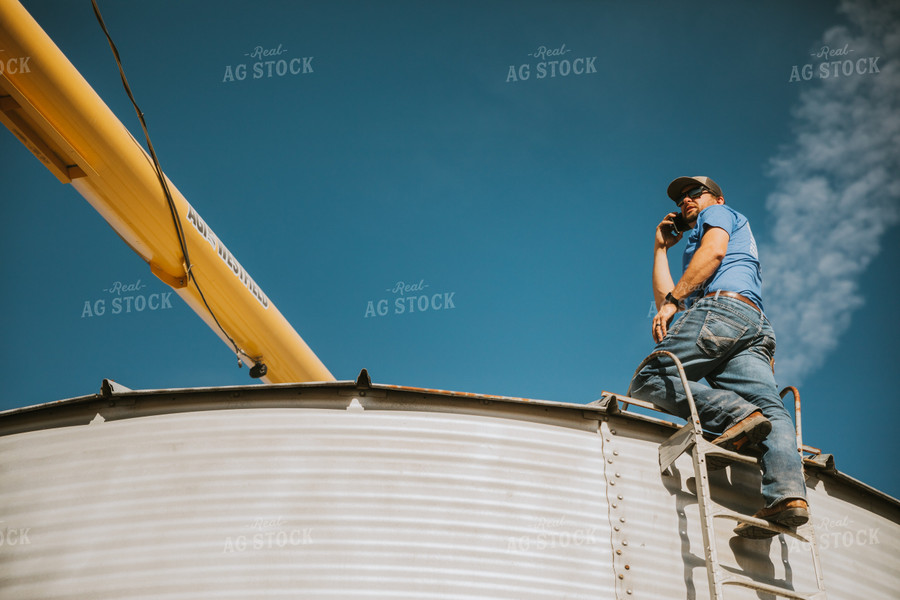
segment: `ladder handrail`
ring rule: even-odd
[[[783,400],[787,393],[792,392],[794,399],[795,425],[796,433],[796,441],[798,452],[800,455],[802,463],[803,455],[802,429],[801,422],[801,403],[799,391],[795,386],[786,386],[780,393],[780,398]]]
[[[692,427],[695,434],[702,436],[702,429],[693,396],[684,369],[680,360],[675,354],[669,351],[661,350],[656,350],[644,359],[636,369],[632,381],[639,371],[648,363],[653,359],[659,356],[666,355],[672,359],[678,371],[690,409]],[[631,397],[632,384],[630,383],[625,395]]]

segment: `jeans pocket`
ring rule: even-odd
[[[762,356],[765,360],[771,364],[774,364],[774,357],[776,345],[775,338],[767,335],[763,335],[759,339],[757,343],[753,346],[752,350]]]
[[[709,312],[706,316],[697,341],[697,345],[703,353],[712,358],[718,358],[724,355],[744,334],[748,330],[748,326],[720,314]]]

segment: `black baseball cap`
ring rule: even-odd
[[[721,189],[711,178],[704,176],[695,176],[691,177],[683,176],[677,178],[670,183],[667,189],[667,195],[676,203],[681,200],[680,194],[688,185],[702,186],[707,188],[717,197],[723,196]]]

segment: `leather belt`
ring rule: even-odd
[[[719,290],[721,291],[717,291],[711,292],[705,295],[705,297],[709,297],[717,295],[721,297],[726,297],[736,299],[750,306],[756,310],[761,313],[761,311],[756,304],[749,299],[742,295],[734,292]]]

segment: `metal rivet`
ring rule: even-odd
[[[620,522],[625,523],[625,519],[626,518],[622,517],[620,518]]]
[[[617,555],[621,555],[622,553],[623,552],[619,549],[617,549],[616,552]]]
[[[613,453],[613,455],[618,456],[618,454],[619,454],[617,450],[614,450]]]
[[[624,574],[619,574],[618,577],[620,580],[624,579]]]
[[[610,486],[614,486],[615,485],[615,481],[610,481],[609,484]]]
[[[619,473],[615,473],[615,477],[619,478],[620,476],[621,478],[621,474]]]
[[[611,504],[612,508],[617,508],[617,504],[615,503],[613,503]]]
[[[627,565],[627,564],[623,567],[627,570],[630,570],[630,565]]]
[[[622,543],[623,546],[627,546],[628,544],[627,540],[623,540]]]
[[[620,500],[624,499],[623,498],[623,497],[621,494],[616,497]]]
[[[618,531],[617,532],[621,529],[617,526],[615,526],[614,529],[614,531]]]
[[[612,459],[608,459],[608,464],[612,464],[613,462],[613,460]]]
[[[616,430],[612,429],[610,430],[612,435],[616,435],[617,434]]]

